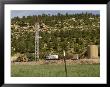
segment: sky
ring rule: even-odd
[[[18,16],[19,17],[26,16],[39,15],[45,14],[56,15],[57,13],[66,14],[64,13],[73,14],[79,13],[79,14],[83,12],[84,13],[86,13],[87,11],[87,13],[100,14],[100,11],[98,10],[11,10],[11,18]]]

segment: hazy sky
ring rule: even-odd
[[[85,13],[88,12],[86,13],[100,14],[100,11],[98,10],[12,10],[11,13],[11,17],[13,17],[20,16],[18,17],[27,16],[38,15],[45,14],[56,15],[57,13],[66,14],[64,13],[72,14],[79,13],[83,13],[81,12]]]

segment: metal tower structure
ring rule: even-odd
[[[35,24],[35,60],[36,62],[38,58],[39,60],[39,30],[40,26],[38,22],[36,23]]]

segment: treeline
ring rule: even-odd
[[[77,20],[83,19],[86,24],[91,24],[88,22],[93,22],[89,20],[88,19],[88,18],[93,17],[95,22],[97,22],[97,20],[100,16],[101,15],[97,14],[96,15],[91,13],[87,13],[75,14],[71,14],[65,13],[67,14],[62,14],[58,13],[57,15],[44,14],[40,15],[26,16],[24,16],[21,18],[17,16],[17,17],[12,18],[12,24],[16,24],[15,23],[19,25],[23,26],[26,24],[24,23],[29,23],[29,25],[34,25],[36,21],[37,20],[41,21],[47,25],[53,26],[59,22],[60,20],[60,22],[64,22],[64,20],[74,18]]]

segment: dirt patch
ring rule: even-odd
[[[81,59],[77,62],[80,64],[96,64],[100,63],[100,59]]]
[[[36,65],[49,64],[64,64],[64,60],[40,60],[38,61],[34,62],[36,61],[30,62],[15,62],[12,64],[16,64],[27,65]],[[67,66],[69,64],[99,64],[100,63],[100,59],[85,59],[73,60],[70,59],[66,60],[66,62]]]

